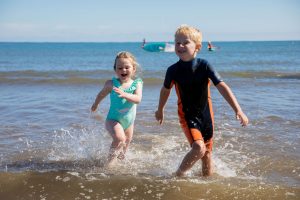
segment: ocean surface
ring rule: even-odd
[[[168,199],[166,200],[201,199],[300,199],[300,41],[279,41],[275,42],[214,42],[218,49],[212,53],[206,50],[206,42],[198,57],[208,60],[220,74],[233,91],[250,121],[249,127],[241,127],[232,110],[213,85],[211,88],[215,121],[213,156],[215,172],[213,176],[206,178],[198,175],[202,165],[198,162],[185,178],[176,178],[174,174],[183,157],[190,149],[178,123],[175,91],[173,90],[166,107],[164,124],[160,127],[153,116],[158,104],[159,93],[167,67],[178,60],[175,53],[149,53],[140,48],[141,43],[0,43],[0,199]],[[96,113],[91,113],[90,108],[97,94],[106,80],[114,76],[113,64],[116,53],[123,50],[132,52],[140,63],[139,75],[144,81],[143,100],[138,106],[134,135],[126,159],[118,162],[110,171],[103,167],[112,140],[103,126],[109,106],[109,98],[104,99]]]

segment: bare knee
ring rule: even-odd
[[[192,145],[192,150],[197,156],[197,157],[201,158],[205,155],[206,149],[204,142],[202,140],[199,140],[195,141]]]
[[[112,133],[111,135],[113,140],[112,142],[112,146],[116,148],[123,146],[127,141],[126,141],[127,139],[125,135],[123,134],[125,133],[119,132],[115,131],[117,132]]]
[[[203,161],[210,161],[212,156],[212,153],[210,151],[206,151],[203,157],[202,158]]]
[[[126,137],[121,135],[115,135],[115,137],[113,137],[113,143],[116,145],[114,146],[119,146],[125,144],[126,142]]]

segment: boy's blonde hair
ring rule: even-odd
[[[184,35],[188,37],[193,41],[194,41],[196,45],[201,45],[202,41],[202,35],[201,31],[191,26],[187,25],[182,25],[176,30],[175,35],[175,37],[180,34]]]
[[[117,59],[122,58],[129,58],[131,60],[132,64],[136,71],[139,66],[139,64],[137,62],[135,57],[129,52],[125,51],[122,51],[118,53],[115,59],[114,66],[114,70],[116,70],[116,65]]]

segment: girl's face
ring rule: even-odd
[[[122,82],[125,81],[125,82],[131,79],[134,75],[136,70],[134,66],[133,65],[132,60],[129,58],[118,58],[116,62],[116,68],[115,70],[116,74],[118,77]]]
[[[181,60],[185,61],[189,61],[195,58],[197,53],[201,47],[201,45],[198,45],[187,36],[183,34],[177,34],[175,38],[175,51],[177,55]]]

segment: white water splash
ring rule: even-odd
[[[52,147],[48,155],[48,159],[53,161],[70,160],[74,160],[74,161],[82,159],[96,159],[103,156],[102,154],[107,151],[107,147],[109,146],[109,142],[108,138],[104,135],[103,130],[91,130],[86,128],[74,129],[76,128],[64,129],[63,128],[57,131],[54,131],[53,141],[52,142]]]

